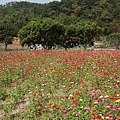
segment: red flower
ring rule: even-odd
[[[35,96],[36,96],[36,92],[32,95]]]
[[[95,113],[93,111],[91,115],[94,116],[95,116]]]
[[[56,104],[54,104],[50,107],[55,108],[56,108]]]
[[[8,88],[12,87],[10,86],[12,85],[8,84]]]
[[[105,75],[109,75],[109,72],[107,71],[104,72]]]
[[[78,104],[78,101],[76,100],[71,101],[75,104]]]
[[[100,115],[96,115],[97,120],[98,119],[102,119],[102,115],[98,114]]]
[[[119,120],[120,120],[120,116],[117,116],[116,119]]]
[[[41,112],[42,113],[43,113],[47,110],[43,109],[39,111]]]
[[[57,72],[60,73],[60,70],[58,68]]]
[[[39,102],[36,104],[39,106],[41,106],[41,103]]]
[[[79,92],[75,92],[75,95],[79,95]]]
[[[42,92],[40,91],[42,90],[38,90],[38,93]]]

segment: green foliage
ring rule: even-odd
[[[26,2],[20,1],[22,2],[10,2],[5,5],[0,5],[0,41],[3,41],[8,35],[8,38],[6,39],[17,36],[19,29],[23,28],[23,26],[27,25],[29,22],[43,19],[44,18],[48,17],[52,19],[56,20],[63,24],[68,25],[74,24],[81,21],[82,20],[90,20],[95,22],[100,26],[104,28],[105,28],[104,34],[105,36],[115,32],[120,32],[120,4],[119,0],[113,0],[115,1],[107,0],[61,0],[61,2],[55,1],[51,2],[47,4],[42,4]],[[30,33],[33,34],[35,33]]]
[[[114,33],[110,34],[107,38],[109,41],[109,42],[111,45],[112,46],[116,47],[116,49],[119,49],[120,43],[120,33]]]
[[[49,18],[45,18],[37,21],[32,21],[25,26],[19,30],[18,35],[18,36],[20,39],[21,44],[25,44],[26,43],[28,44],[33,43],[33,44],[37,43],[41,43],[44,47],[45,49],[45,45],[48,49],[50,49],[55,45],[60,45],[64,47],[73,47],[79,44],[83,44],[85,48],[86,46],[86,45],[91,43],[95,37],[97,37],[101,34],[102,30],[102,28],[98,26],[95,22],[87,21],[82,21],[75,24],[68,25],[64,26],[66,25],[60,23],[55,20],[53,20]]]
[[[33,43],[33,44],[37,43],[41,43],[44,45],[42,46],[47,46],[49,48],[50,46],[50,48],[56,44],[61,43],[59,42],[60,40],[60,36],[64,34],[64,25],[63,25],[56,21],[49,18],[47,18],[40,20],[36,21],[32,21],[25,26],[19,30],[18,35],[18,36],[20,39],[21,44],[27,43],[28,44]]]
[[[84,22],[79,22],[76,24],[78,36],[83,40],[88,43],[89,43],[89,40],[91,40],[95,37],[99,36],[101,34],[102,30],[102,28],[98,26],[95,22],[87,21],[82,21]]]
[[[116,38],[120,40],[120,33],[113,33],[108,36],[111,38]]]
[[[75,24],[71,25],[67,27],[66,32],[68,39],[75,41],[77,42],[75,43],[83,44],[85,50],[87,46],[87,44],[91,44],[92,43],[94,38],[100,36],[102,33],[103,29],[94,22],[88,21],[80,21],[82,22],[78,22]]]
[[[41,32],[40,31],[39,27],[40,28],[39,22],[32,21],[25,26],[19,30],[18,35],[18,36],[20,39],[21,44],[28,43],[30,43],[33,39],[34,41],[37,36],[38,38],[39,33],[37,32]]]

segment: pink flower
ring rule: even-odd
[[[60,96],[60,98],[69,98],[69,96]]]
[[[110,106],[106,106],[106,108],[110,108]]]
[[[66,91],[70,90],[69,89],[68,85],[66,88]]]
[[[101,102],[102,105],[104,105],[104,102]]]
[[[71,110],[76,106],[78,105],[74,103],[74,104],[71,105],[69,109]]]
[[[33,99],[37,101],[38,99],[39,98],[35,98]]]
[[[113,116],[113,114],[109,114],[109,116]]]
[[[114,109],[113,107],[112,111],[116,111],[115,107]]]
[[[112,118],[108,118],[108,120],[115,120]]]
[[[78,90],[76,89],[73,91],[76,92]]]
[[[46,82],[48,82],[48,80],[43,81]]]
[[[31,98],[31,96],[28,96],[28,98]]]
[[[94,98],[94,97],[96,93],[91,93],[93,94],[89,97],[93,98]]]
[[[110,107],[114,107],[113,106],[112,102],[111,104],[109,104]]]
[[[86,107],[85,106],[84,110],[89,111],[90,111],[90,108]]]
[[[69,98],[69,96],[65,96],[65,98]]]
[[[21,109],[25,109],[27,107],[23,106],[22,105]]]
[[[60,98],[64,98],[64,96],[60,96]]]
[[[63,110],[63,114],[66,114],[67,112],[67,110]]]
[[[119,88],[119,86],[117,85],[115,85],[114,88]]]
[[[1,115],[4,116],[6,116],[6,114]]]
[[[76,116],[79,116],[80,114],[80,112],[78,112],[77,111]]]

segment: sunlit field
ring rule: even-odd
[[[61,50],[48,50],[34,51],[27,50],[29,51],[22,51],[0,52],[0,119],[5,120],[97,120],[101,119],[108,120],[120,120],[120,51],[114,50],[105,50],[107,51],[99,50],[88,51],[74,50],[67,50],[69,51]]]

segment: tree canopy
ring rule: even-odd
[[[108,38],[110,44],[116,47],[116,49],[119,49],[120,43],[120,33],[113,33],[109,35]]]
[[[53,45],[54,46],[56,44],[60,44],[60,37],[64,35],[64,25],[63,25],[55,20],[53,20],[49,18],[45,18],[37,21],[32,21],[25,26],[19,30],[18,35],[19,39],[20,37],[21,44],[26,44],[24,43],[30,44],[30,43],[34,44],[36,43],[40,44],[41,43],[44,47],[44,48],[48,47],[46,48],[51,49]]]
[[[52,47],[53,46],[58,45],[62,46],[66,48],[71,47],[73,47],[80,44],[83,44],[85,49],[86,49],[87,44],[91,44],[92,43],[94,38],[100,35],[102,31],[102,28],[98,26],[95,22],[87,21],[78,22],[78,23],[70,25],[70,26],[62,24],[59,22],[55,20],[53,20],[49,18],[45,18],[37,21],[32,21],[25,26],[19,30],[18,35],[19,39],[20,37],[21,44],[28,44],[33,43],[31,44],[39,43],[43,45],[45,49],[46,48],[51,49]]]

